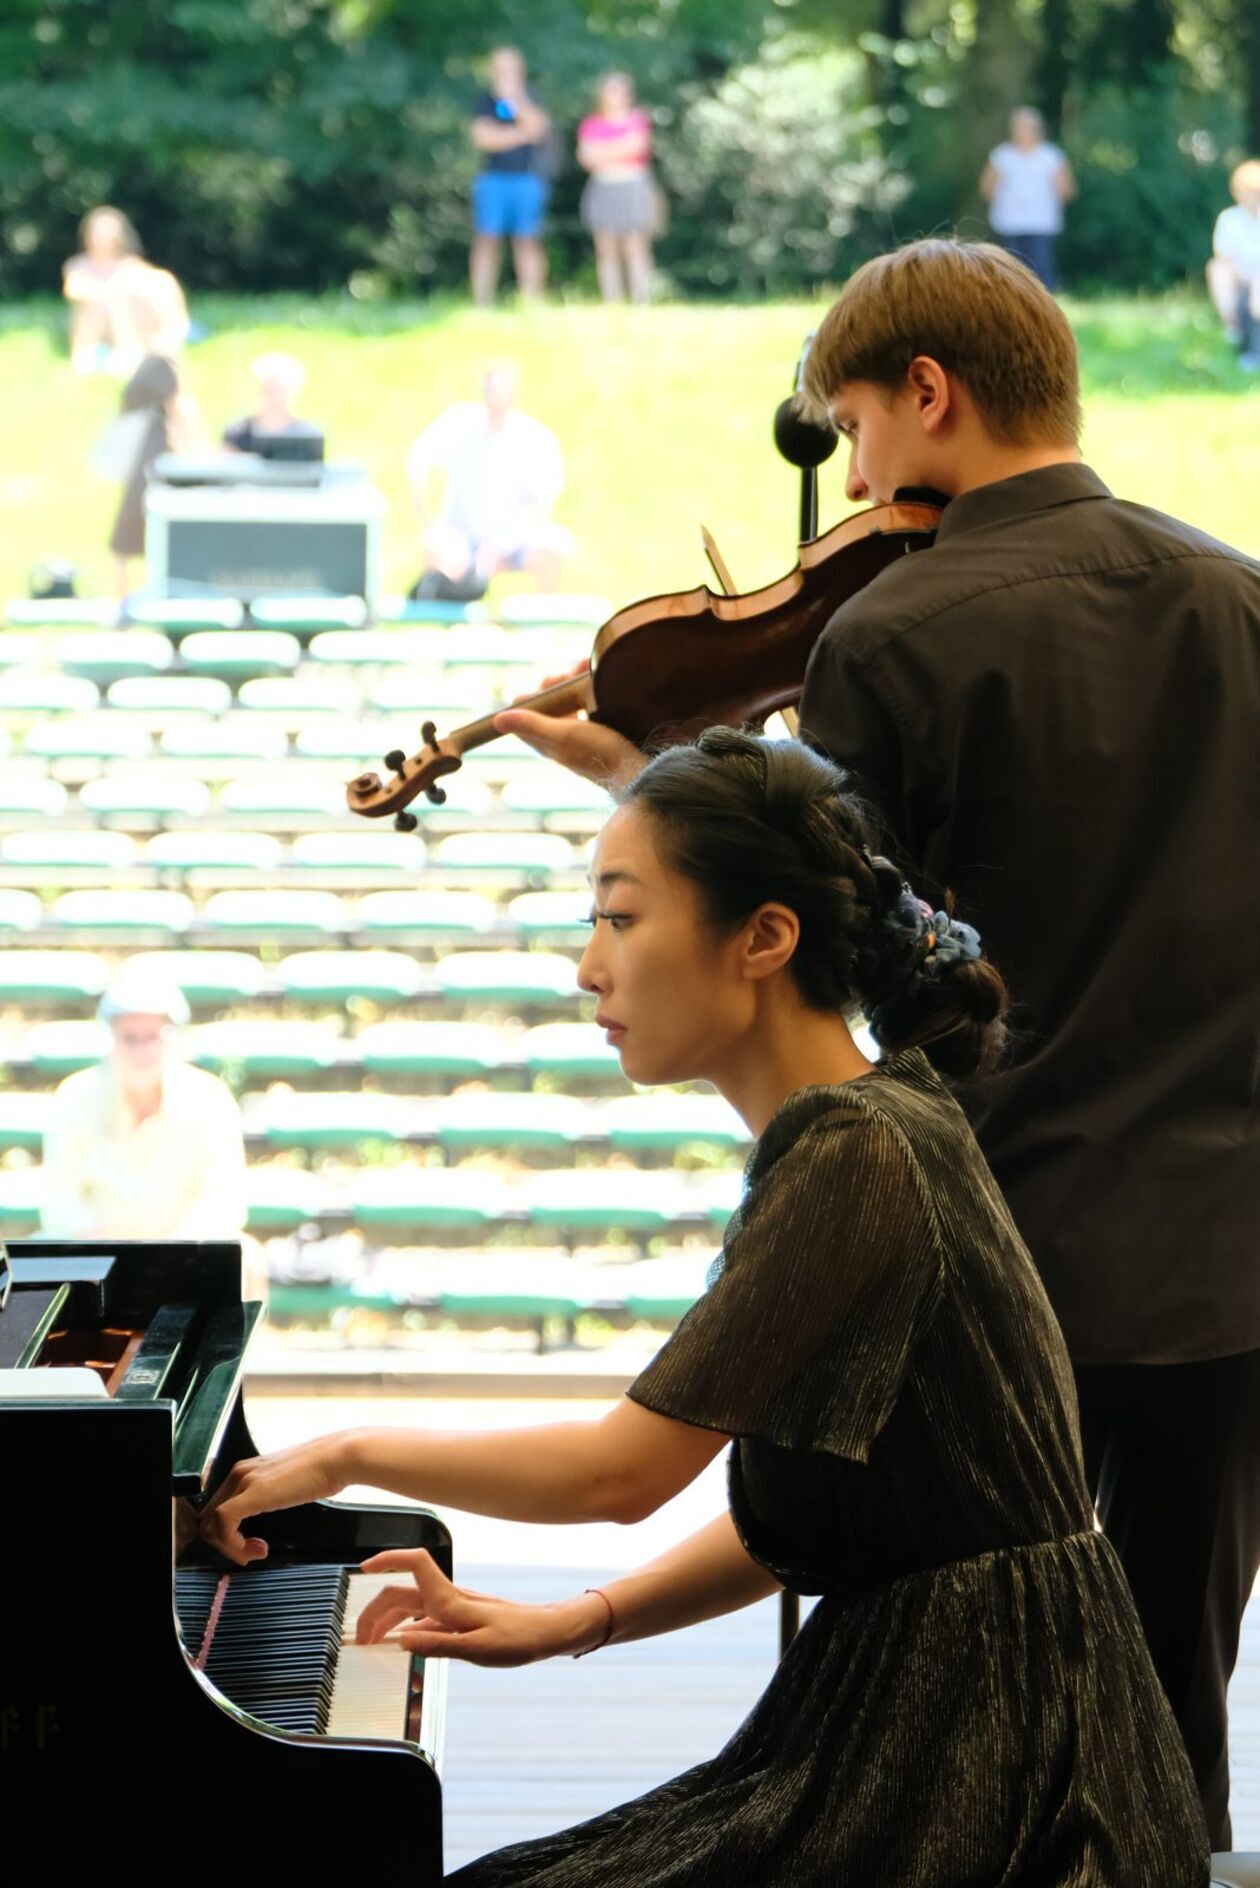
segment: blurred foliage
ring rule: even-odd
[[[744,296],[797,291],[836,277],[889,241],[956,224],[982,230],[975,177],[1013,102],[1040,102],[1076,164],[1081,187],[1064,254],[1071,280],[1157,285],[1199,271],[1231,162],[1260,140],[1260,9],[1254,0],[530,0],[303,0],[0,0],[0,294],[48,292],[90,206],[117,201],[136,222],[154,255],[198,289],[311,291],[346,286],[360,299],[460,288],[466,265],[469,184],[476,164],[466,131],[487,51],[502,41],[519,42],[568,147],[601,71],[628,69],[651,108],[672,214],[659,259],[679,292]],[[583,178],[571,158],[555,184],[549,235],[554,280],[591,284],[589,244],[576,213]]]
[[[1078,116],[1073,145],[1081,194],[1068,219],[1060,256],[1066,273],[1077,286],[1124,289],[1171,286],[1207,259],[1215,216],[1229,199],[1222,157],[1237,129],[1237,116],[1217,100],[1192,97],[1168,65],[1144,89],[1135,91],[1108,84],[1090,96]]]

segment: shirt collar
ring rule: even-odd
[[[107,1117],[116,1133],[135,1134],[147,1126],[150,1121],[160,1119],[167,1111],[172,1089],[171,1058],[167,1055],[163,1060],[162,1083],[162,1100],[154,1114],[138,1119],[122,1086],[111,1058],[107,1057],[102,1064],[104,1100]]]
[[[936,533],[938,544],[968,531],[1010,521],[1068,503],[1111,497],[1109,489],[1091,468],[1077,461],[1040,468],[972,489],[947,503]]]

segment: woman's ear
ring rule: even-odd
[[[761,980],[774,974],[789,962],[799,942],[800,930],[799,920],[791,909],[780,904],[768,903],[758,908],[748,920],[741,935],[740,964],[743,973],[748,980]]]

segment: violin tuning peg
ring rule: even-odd
[[[402,749],[393,749],[384,756],[384,766],[391,771],[400,773],[403,769],[406,757]]]
[[[447,793],[442,789],[434,785],[426,789],[427,798],[433,805],[440,806],[446,803]]]
[[[409,812],[401,811],[395,815],[393,824],[396,831],[407,833],[414,832],[419,824],[417,816]]]
[[[421,729],[422,739],[426,746],[436,749],[437,741],[436,724],[430,720],[423,723]]]

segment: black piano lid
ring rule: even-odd
[[[69,1267],[82,1268],[102,1259],[113,1260],[112,1270],[100,1279],[98,1288],[103,1296],[103,1312],[95,1313],[123,1325],[144,1326],[162,1303],[195,1302],[205,1317],[225,1305],[241,1303],[241,1258],[239,1242],[222,1242],[89,1240],[77,1242],[42,1239],[9,1240],[7,1251],[14,1267],[50,1264],[65,1268],[58,1276],[69,1277]],[[85,1307],[85,1320],[94,1315]]]
[[[239,1398],[248,1341],[263,1309],[259,1301],[249,1301],[219,1310],[203,1332],[198,1346],[194,1373],[176,1418],[172,1472],[172,1492],[185,1495],[198,1496],[214,1473],[224,1435]]]
[[[19,1258],[9,1254],[13,1291],[50,1288],[63,1285],[73,1288],[74,1315],[78,1320],[101,1319],[105,1314],[105,1287],[117,1261],[112,1255],[88,1255],[53,1257]]]

